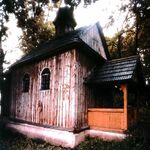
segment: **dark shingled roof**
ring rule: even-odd
[[[98,53],[93,50],[88,44],[83,41],[81,36],[94,25],[90,25],[92,26],[82,27],[78,29],[67,33],[52,40],[51,40],[40,46],[35,49],[27,54],[19,60],[14,64],[10,67],[12,68],[25,63],[33,61],[40,60],[47,57],[55,54],[64,50],[66,50],[70,48],[76,48],[76,46],[81,46],[85,48],[86,46],[86,52],[90,54],[91,56],[93,53],[93,56],[101,57]],[[105,49],[105,42],[102,38],[102,40],[107,57],[109,55],[107,47]],[[98,23],[97,22],[96,24],[99,29],[100,27]],[[100,37],[101,36],[104,34],[100,33]],[[103,31],[98,31],[101,32]],[[101,30],[100,28],[99,30]]]
[[[84,28],[80,28],[80,29],[64,34],[66,35],[60,36],[43,44],[35,49],[31,51],[15,63],[13,66],[15,66],[19,64],[21,64],[25,62],[34,61],[36,59],[37,61],[38,57],[40,59],[42,59],[42,57],[45,57],[53,54],[59,51],[60,51],[61,48],[67,45],[77,42],[77,43],[81,41],[79,40],[78,36],[83,29]]]
[[[97,66],[97,67],[93,69],[92,73],[85,79],[85,83],[103,83],[109,82],[118,81],[132,80],[134,73],[136,69],[137,64],[139,60],[139,57],[137,56],[133,56],[129,57],[118,59],[107,61],[105,62],[103,66]]]

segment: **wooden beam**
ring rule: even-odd
[[[128,94],[127,85],[123,84],[122,83],[121,88],[123,92],[124,108],[124,130],[127,130],[128,128]]]

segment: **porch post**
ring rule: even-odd
[[[122,86],[121,84],[121,88],[123,92],[124,108],[124,129],[127,130],[128,126],[128,96],[127,85],[123,84]]]

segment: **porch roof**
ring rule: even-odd
[[[124,58],[118,59],[107,61],[105,62],[103,66],[96,66],[91,73],[85,80],[85,83],[93,84],[96,83],[98,84],[99,83],[113,82],[118,81],[116,82],[121,82],[129,80],[136,80],[134,79],[136,72],[137,65],[140,60],[138,56],[136,55],[137,56],[132,56]]]

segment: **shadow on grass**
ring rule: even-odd
[[[150,150],[150,143],[149,145],[150,137],[150,128],[149,124],[146,124],[141,122],[135,125],[126,132],[127,136],[127,138],[122,141],[105,141],[97,139],[87,138],[85,142],[81,143],[80,145],[76,147],[76,150],[80,149],[89,150]]]
[[[65,148],[64,148],[51,145],[47,143],[40,139],[32,139],[28,138],[21,134],[15,133],[8,130],[2,129],[0,129],[0,150],[70,150]]]
[[[105,141],[94,138],[88,138],[74,149],[77,150],[149,150],[150,148],[149,142],[150,138],[148,131],[145,127],[147,125],[139,123],[128,130],[127,133],[128,137],[124,140],[120,142],[116,141]],[[20,134],[13,133],[7,130],[1,128],[0,131],[0,150],[70,150],[70,149],[54,146],[51,145],[39,139],[32,139],[32,140]],[[150,128],[148,125],[149,128],[148,129]]]

